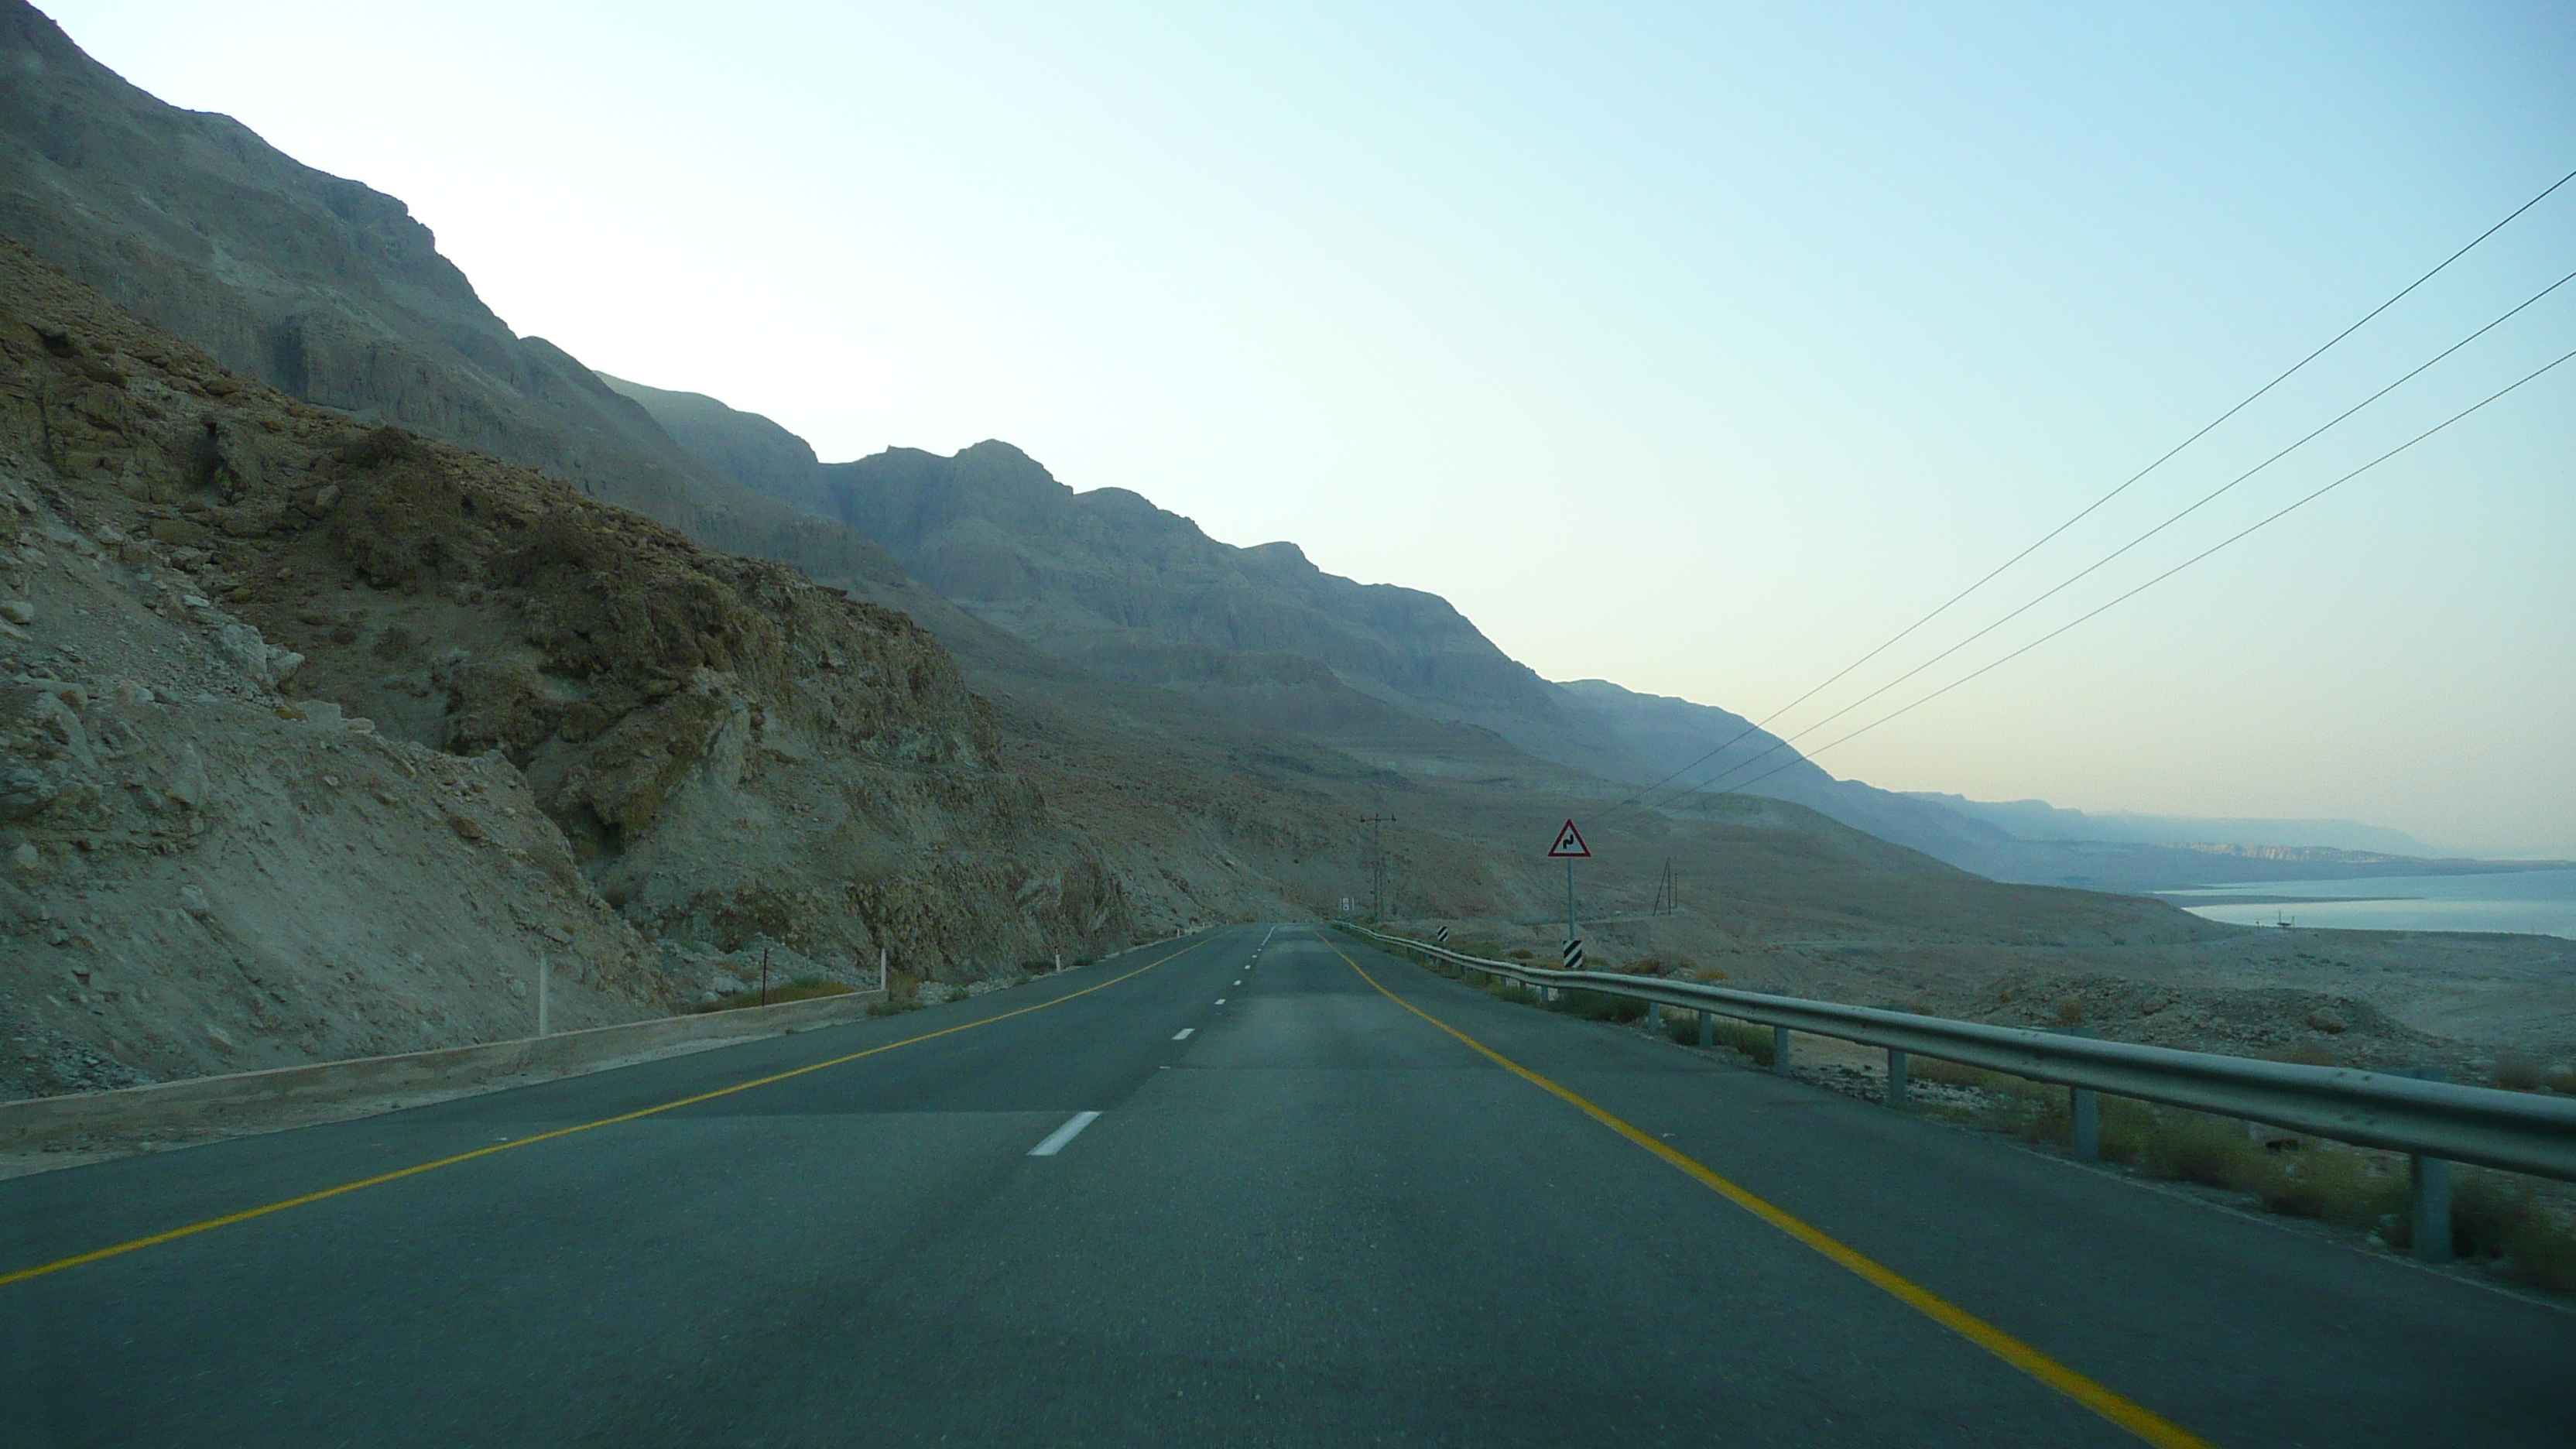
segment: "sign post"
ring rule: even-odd
[[[1583,949],[1577,926],[1576,903],[1573,863],[1575,859],[1589,858],[1590,853],[1575,824],[1569,818],[1563,825],[1548,854],[1549,858],[1564,858],[1567,863],[1568,897],[1568,930],[1563,953],[1564,970],[1581,970],[1583,963]]]

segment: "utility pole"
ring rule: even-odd
[[[1374,814],[1360,820],[1372,828],[1373,919],[1383,919],[1384,858],[1379,827],[1384,823],[1392,822],[1394,817]]]

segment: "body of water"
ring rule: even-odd
[[[2203,917],[2236,924],[2270,925],[2286,917],[2295,926],[2319,928],[2540,933],[2576,938],[2576,868],[2497,873],[2249,883],[2159,893]]]

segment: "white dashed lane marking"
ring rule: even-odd
[[[1076,1114],[1033,1148],[1027,1155],[1039,1157],[1056,1155],[1079,1134],[1102,1115],[1099,1111],[1085,1111]]]
[[[1174,1041],[1182,1041],[1188,1039],[1194,1032],[1195,1028],[1183,1028],[1170,1039]]]

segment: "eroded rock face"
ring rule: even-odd
[[[296,715],[365,721],[380,736],[460,757],[495,754],[520,777],[584,879],[648,934],[676,928],[726,948],[760,932],[820,959],[874,962],[880,945],[916,974],[956,971],[1092,945],[1127,928],[1117,887],[1024,782],[1000,767],[990,709],[966,689],[945,650],[909,620],[772,563],[721,554],[526,469],[314,408],[237,377],[8,246],[0,246],[0,447],[13,447],[72,542],[51,546],[126,582],[137,606],[203,639],[246,696],[272,696]],[[63,787],[47,761],[24,759],[0,775],[0,809],[31,830],[55,816]]]
[[[288,702],[243,663],[258,629],[199,597],[156,588],[171,566],[152,543],[135,546],[113,524],[73,527],[59,488],[39,488],[0,464],[0,586],[29,599],[23,618],[0,615],[0,1020],[12,1048],[0,1061],[0,1095],[47,1094],[204,1073],[527,1035],[532,1013],[506,986],[552,963],[554,1022],[583,1027],[663,1013],[677,1004],[637,932],[588,886],[564,840],[503,756],[460,757],[385,736],[323,701]]]

